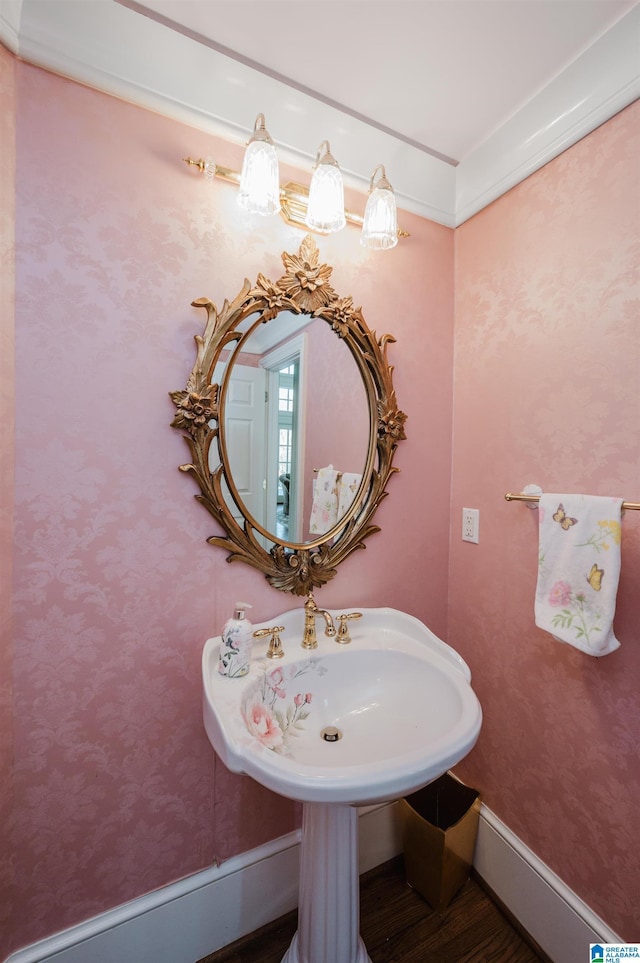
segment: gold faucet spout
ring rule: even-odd
[[[326,610],[318,607],[311,593],[310,592],[304,606],[304,631],[302,643],[302,647],[308,649],[312,649],[318,646],[316,631],[316,619],[320,617],[324,618],[325,624],[325,636],[332,637],[336,636],[336,631],[332,615]]]

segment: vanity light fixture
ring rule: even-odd
[[[238,202],[245,210],[265,215],[279,212],[285,221],[292,226],[324,234],[340,230],[346,222],[364,229],[361,243],[366,247],[382,249],[394,247],[398,237],[409,237],[408,233],[398,228],[394,192],[386,177],[384,166],[380,165],[375,169],[370,181],[369,196],[365,217],[373,219],[372,226],[365,228],[365,218],[344,208],[344,195],[341,171],[331,154],[328,141],[323,141],[318,149],[315,169],[310,188],[296,182],[288,182],[280,186],[278,180],[278,162],[273,142],[265,127],[264,115],[259,114],[246,150],[241,173],[216,164],[212,157],[196,160],[192,157],[184,157],[184,163],[197,168],[208,180],[219,178],[239,186]],[[333,213],[328,213],[322,200],[320,212],[313,208],[318,195],[326,198],[324,184],[331,183],[336,200],[329,202]],[[375,186],[373,182],[377,171],[382,171],[382,176]],[[374,212],[369,215],[370,205]]]
[[[395,195],[392,187],[386,177],[384,165],[378,165],[371,176],[369,190],[369,195],[365,211],[363,228],[361,234],[360,243],[365,247],[376,249],[388,249],[394,247],[398,240],[397,213]],[[382,173],[374,186],[374,178],[380,172]]]
[[[331,153],[329,141],[323,140],[318,149],[309,194],[306,223],[311,230],[326,234],[336,232],[342,229],[346,223],[344,208],[344,192],[342,174],[338,165]]]
[[[267,216],[277,213],[280,209],[280,195],[278,159],[273,141],[266,129],[264,115],[260,113],[256,119],[253,132],[246,149],[243,162],[237,199],[239,205],[248,212]]]

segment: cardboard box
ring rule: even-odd
[[[407,882],[425,898],[434,909],[441,910],[445,908],[468,878],[473,859],[481,802],[480,791],[467,786],[447,773],[429,785],[401,800],[405,870]]]

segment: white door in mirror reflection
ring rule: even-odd
[[[299,543],[302,539],[302,524],[303,492],[301,482],[303,476],[306,430],[306,376],[307,334],[300,333],[261,357],[260,364],[266,370],[268,381],[268,403],[266,483],[267,499],[266,509],[267,531],[275,533],[277,541]]]
[[[263,368],[241,365],[234,365],[227,391],[224,432],[229,464],[233,464],[233,480],[242,503],[257,522],[264,526],[266,506],[265,476],[266,386],[266,373]],[[243,515],[233,500],[225,483],[222,484],[226,502],[239,524],[243,524]],[[217,446],[212,445],[210,451],[210,471],[219,465]],[[217,381],[222,374],[215,366],[213,381]]]

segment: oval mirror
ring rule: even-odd
[[[224,417],[220,417],[220,436],[237,496],[239,513],[252,522],[268,543],[281,542],[293,547],[312,542],[338,525],[358,493],[365,474],[371,438],[370,414],[366,387],[353,355],[324,319],[283,312],[266,324],[258,325],[241,341],[233,363],[228,359],[215,367],[213,381],[224,385]],[[216,450],[210,453],[209,468],[215,470]]]
[[[205,334],[196,336],[197,358],[185,390],[170,393],[177,410],[172,426],[183,431],[193,459],[180,470],[194,474],[201,492],[197,497],[227,533],[226,537],[212,536],[207,541],[230,551],[229,560],[242,560],[263,572],[273,586],[302,595],[332,578],[340,561],[362,545],[366,537],[379,529],[370,522],[385,491],[397,443],[404,438],[405,415],[397,407],[386,351],[391,335],[377,339],[350,297],[340,298],[328,283],[333,269],[321,264],[313,237],[306,236],[297,255],[282,254],[286,274],[276,283],[259,274],[255,288],[247,280],[238,296],[219,311],[206,297],[192,303],[207,310]]]

